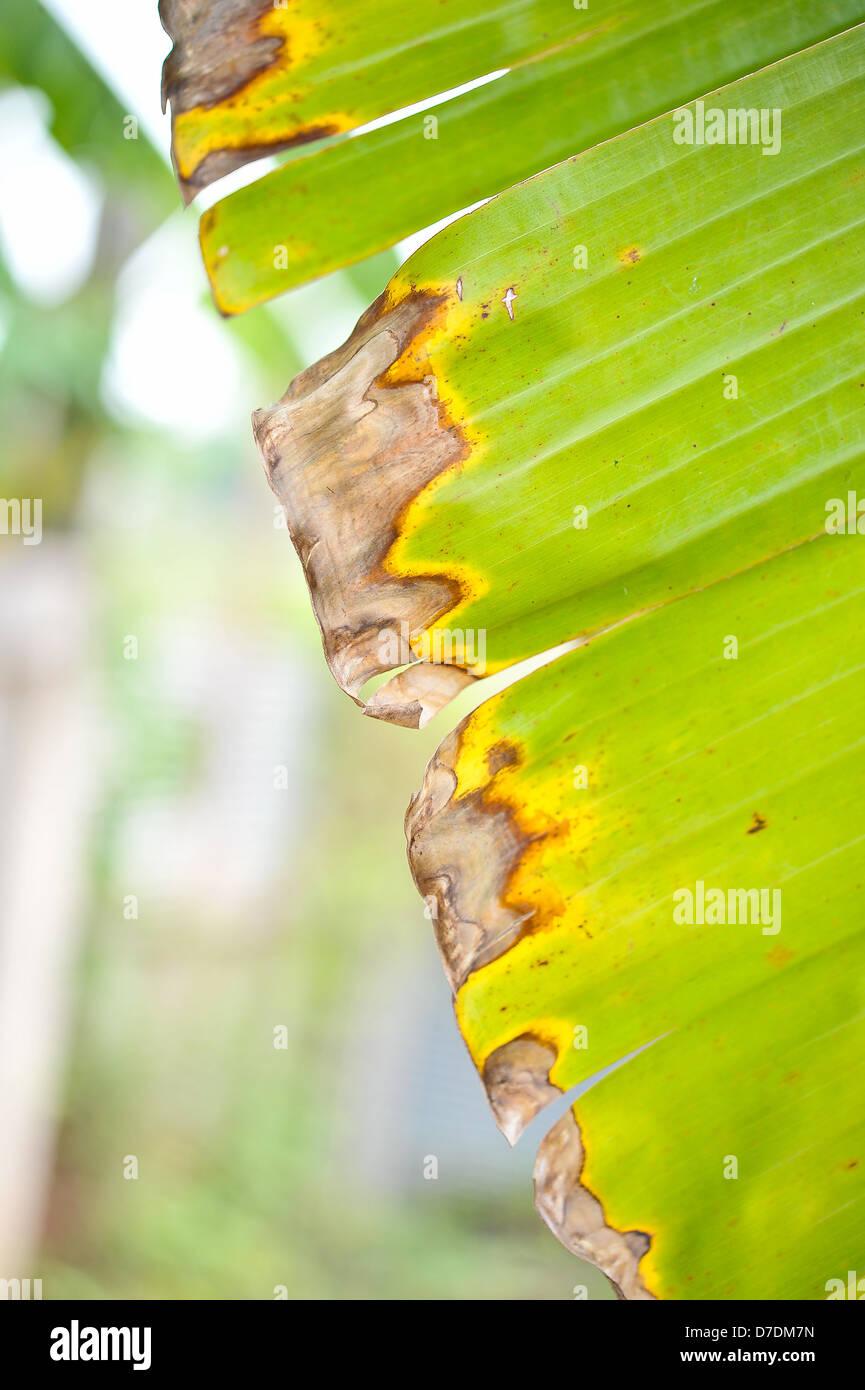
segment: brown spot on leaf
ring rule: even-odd
[[[549,1081],[549,1073],[556,1059],[555,1050],[526,1034],[512,1040],[490,1053],[483,1070],[483,1080],[498,1127],[511,1145],[515,1143],[529,1123],[544,1107],[561,1094],[561,1090]]]
[[[540,1145],[534,1169],[535,1206],[552,1232],[568,1250],[598,1267],[613,1283],[620,1298],[635,1301],[652,1301],[653,1296],[646,1287],[639,1272],[639,1263],[650,1247],[652,1238],[648,1233],[637,1230],[623,1232],[608,1226],[601,1201],[580,1181],[584,1163],[584,1147],[572,1108],[554,1125]]]
[[[307,127],[294,132],[291,137],[266,144],[249,144],[210,152],[197,166],[188,179],[179,179],[184,200],[187,205],[202,189],[248,162],[338,134],[339,126],[319,124]]]
[[[509,882],[532,837],[521,829],[512,808],[480,791],[457,797],[456,761],[464,722],[443,741],[427,768],[422,787],[411,800],[405,822],[409,862],[414,880],[423,898],[435,900],[434,928],[446,975],[455,993],[472,971],[505,953],[522,934],[533,914],[505,900]]]
[[[767,961],[772,965],[778,968],[782,967],[795,957],[795,952],[779,944],[766,954]]]
[[[501,740],[489,748],[486,755],[487,766],[492,777],[505,767],[517,765],[519,761],[519,756],[516,747],[505,740]]]
[[[448,413],[426,361],[425,337],[446,307],[446,297],[415,292],[393,305],[384,294],[363,314],[348,342],[297,377],[278,404],[255,412],[252,426],[270,485],[284,507],[290,536],[303,565],[330,669],[341,687],[370,715],[413,727],[423,723],[475,677],[459,664],[417,662],[408,640],[454,608],[462,593],[458,580],[444,572],[407,576],[390,573],[384,563],[413,501],[434,478],[469,455],[469,444]],[[359,694],[368,679],[404,665],[405,669],[364,703]]]
[[[251,80],[273,63],[284,45],[280,36],[261,34],[260,20],[274,8],[270,0],[160,0],[159,12],[162,25],[173,41],[173,47],[165,59],[162,75],[162,110],[170,100],[174,114],[201,106],[213,106],[245,87]]]
[[[163,26],[174,44],[164,63],[162,75],[162,108],[171,103],[174,161],[184,202],[188,204],[203,188],[248,162],[337,134],[342,127],[324,121],[303,126],[289,121],[290,107],[286,104],[286,127],[268,141],[253,140],[210,150],[184,176],[179,172],[176,141],[178,117],[199,108],[209,110],[238,96],[273,65],[287,67],[291,59],[290,42],[282,35],[262,32],[261,21],[274,10],[272,0],[160,0],[159,11]]]

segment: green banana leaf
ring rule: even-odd
[[[865,1127],[860,1106],[865,1065],[865,725],[865,560],[862,535],[823,535],[609,632],[483,703],[438,749],[407,818],[410,859],[456,993],[457,1017],[502,1129],[512,1142],[541,1106],[636,1049],[655,1043],[581,1097],[546,1147],[575,1151],[563,1195],[561,1167],[538,1160],[539,1205],[564,1243],[601,1266],[628,1295],[688,1299],[824,1297],[827,1280],[863,1266],[865,1247]],[[605,1221],[598,1230],[567,1219],[587,1193],[600,1202]],[[651,1239],[630,1255],[624,1237]]]
[[[218,308],[225,314],[238,313],[310,279],[372,254],[557,162],[735,78],[865,19],[863,0],[847,0],[817,7],[799,0],[756,6],[749,0],[715,0],[710,4],[683,4],[681,0],[625,5],[619,0],[592,5],[593,30],[584,38],[512,70],[499,80],[448,101],[435,109],[292,161],[217,203],[202,216],[200,231],[202,253]]]
[[[281,403],[254,417],[260,450],[307,574],[329,664],[340,685],[371,714],[417,726],[471,681],[744,568],[823,529],[825,499],[865,485],[860,374],[863,315],[863,32],[860,27],[706,97],[705,108],[781,111],[782,147],[774,156],[759,145],[676,144],[676,116],[664,116],[516,186],[439,234],[403,266],[345,345],[296,379]],[[364,702],[367,681],[399,666],[408,666]]]
[[[528,179],[437,234],[400,269],[342,347],[299,375],[280,402],[254,415],[258,447],[307,576],[328,662],[339,684],[368,713],[406,726],[424,723],[460,691],[523,660],[572,648],[482,704],[443,741],[406,816],[409,856],[454,991],[457,1018],[500,1128],[512,1143],[544,1107],[577,1087],[582,1093],[542,1141],[535,1168],[536,1204],[553,1231],[576,1254],[597,1264],[628,1299],[820,1298],[865,1261],[865,1128],[858,1117],[865,1020],[861,895],[865,865],[862,705],[865,688],[865,383],[862,362],[865,248],[865,26],[834,33],[855,16],[844,7],[774,6],[768,25],[741,7],[728,45],[718,6],[693,11],[693,43],[667,7],[669,54],[640,6],[574,16],[538,3],[497,11],[484,36],[480,6],[449,4],[448,19],[383,4],[341,33],[310,2],[276,19],[247,3],[196,35],[190,6],[162,0],[176,47],[167,69],[178,168],[187,193],[253,153],[330,135],[504,65],[524,68],[438,109],[458,157],[536,92],[598,93],[598,112],[579,119],[576,148],[666,107],[677,107]],[[484,150],[477,171],[446,171],[444,150],[429,165],[438,192],[420,194],[405,155],[418,127],[398,124],[298,159],[211,211],[201,235],[219,303],[230,312],[371,250],[561,153],[558,132],[541,144],[535,113],[507,151]],[[219,35],[227,72],[247,63],[243,86],[201,94],[200,77]],[[630,43],[646,74],[621,103],[608,78]],[[782,53],[791,55],[686,104],[677,102]],[[583,31],[597,27],[573,64],[551,51]],[[276,282],[266,256],[282,240],[294,248]],[[339,189],[362,189],[349,215]],[[283,199],[299,229],[281,229]]]
[[[256,416],[257,435],[307,573],[332,668],[356,699],[396,619],[427,638],[431,619],[485,634],[487,672],[581,634],[604,634],[488,701],[442,745],[407,816],[410,860],[456,994],[457,1016],[501,1128],[512,1141],[546,1103],[639,1049],[645,1049],[583,1096],[543,1141],[536,1166],[537,1205],[557,1235],[632,1298],[820,1297],[865,1255],[863,1126],[856,1116],[865,994],[856,892],[865,870],[862,805],[863,559],[854,500],[863,480],[862,101],[863,31],[859,28],[707,97],[702,108],[780,110],[785,134],[775,156],[757,146],[677,144],[666,116],[514,189],[436,237],[405,266],[344,348],[300,377],[279,407]],[[454,691],[455,666],[420,661],[375,693],[371,712],[420,719]]]
[[[159,13],[174,44],[163,71],[163,103],[171,102],[175,167],[187,202],[214,179],[261,156],[344,133],[387,114],[591,34],[598,24],[585,5],[562,4],[559,0],[509,0],[492,7],[477,0],[449,0],[433,8],[406,4],[401,0],[361,0],[341,6],[319,0],[212,0],[204,6],[196,0],[160,0]]]

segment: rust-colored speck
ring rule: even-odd
[[[775,967],[780,968],[794,958],[795,952],[785,947],[779,945],[767,954],[766,958],[769,963]]]
[[[519,755],[515,746],[505,740],[501,740],[489,748],[486,755],[487,766],[491,775],[495,775],[504,768],[518,764],[519,760]]]

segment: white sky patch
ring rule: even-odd
[[[102,391],[107,407],[122,423],[154,425],[190,440],[202,441],[230,432],[247,419],[255,389],[240,352],[224,330],[215,310],[201,299],[206,290],[206,279],[188,221],[180,212],[169,220],[130,257],[118,280],[114,323],[110,348],[103,368]]]
[[[103,197],[97,178],[68,157],[47,130],[53,111],[43,92],[16,86],[0,93],[0,186],[4,192],[0,205],[0,244],[11,276],[23,293],[36,302],[48,305],[60,303],[74,293],[87,278],[95,257]]]
[[[170,114],[161,112],[161,79],[162,65],[172,43],[159,20],[156,0],[40,0],[43,5],[80,49],[128,114],[136,117],[142,130],[165,161],[170,164]],[[226,175],[207,188],[196,199],[195,206],[201,213],[224,197],[261,177],[279,163],[274,156],[266,156]]]
[[[172,44],[159,19],[156,0],[40,0],[44,7],[70,36],[115,95],[127,114],[135,115],[157,149],[168,159],[170,146],[170,124],[168,116],[162,114],[160,93],[162,64]]]

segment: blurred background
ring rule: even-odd
[[[43,1298],[571,1299],[581,1283],[593,1298],[612,1296],[600,1274],[569,1257],[535,1216],[530,1197],[535,1128],[512,1153],[498,1132],[458,1032],[430,930],[405,862],[402,815],[432,750],[469,704],[466,697],[419,735],[364,719],[328,675],[299,567],[251,442],[250,410],[278,398],[297,371],[340,343],[410,249],[408,244],[230,322],[213,309],[197,248],[198,205],[183,213],[167,160],[169,127],[159,108],[160,65],[169,46],[153,0],[4,0],[0,12],[0,498],[19,500],[0,542],[0,1277],[41,1278]]]

